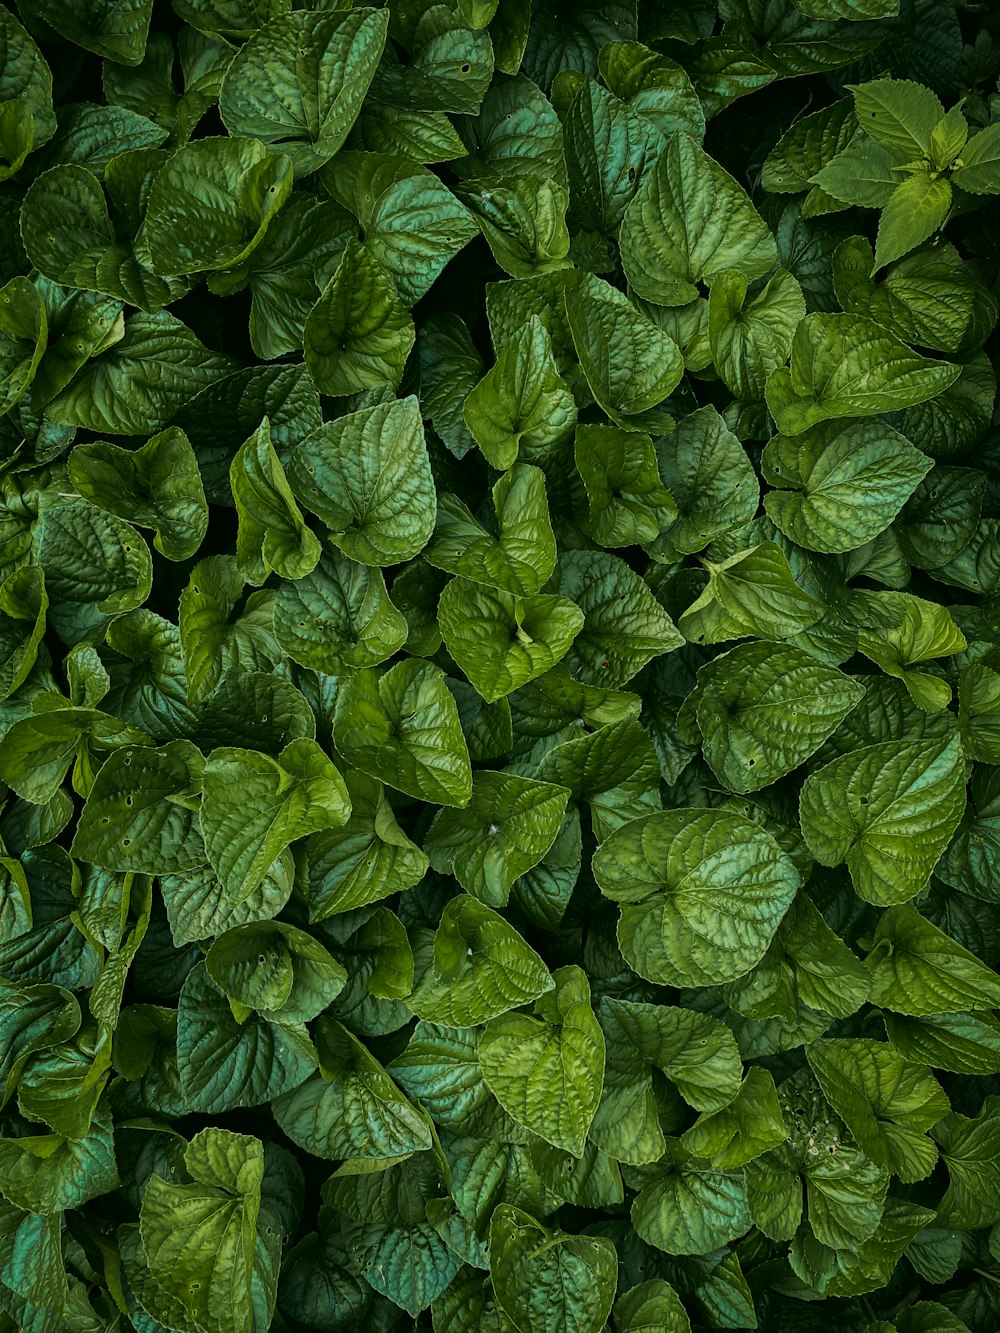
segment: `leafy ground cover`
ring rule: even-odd
[[[993,5],[945,0],[394,0],[380,8],[333,0],[20,0],[0,13],[0,1333],[392,1333],[693,1333],[995,1333],[1000,1324],[1000,641],[1000,434],[995,423],[1000,193],[999,19]]]

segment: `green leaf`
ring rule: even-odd
[[[350,769],[344,777],[351,804],[351,817],[341,826],[311,835],[306,844],[310,921],[316,921],[375,902],[412,887],[421,880],[428,866],[427,856],[400,830],[380,782],[358,771]]]
[[[510,468],[524,448],[525,462],[543,462],[572,432],[576,423],[576,405],[572,395],[558,373],[548,332],[540,319],[533,314],[500,348],[495,364],[470,392],[463,407],[464,422],[489,463],[500,469]]]
[[[705,115],[691,82],[682,65],[637,42],[618,40],[609,42],[601,48],[598,57],[601,78],[615,95],[628,103],[631,109],[649,121],[665,136],[679,130],[688,134],[698,143],[703,138]]]
[[[24,1066],[33,1053],[55,1046],[72,1038],[80,1026],[80,1013],[78,1001],[68,990],[42,982],[8,983],[0,989],[0,1029],[3,1033],[2,1059],[0,1065],[2,1099],[5,1103],[13,1094]]]
[[[649,436],[624,431],[613,426],[583,425],[577,427],[575,442],[575,462],[587,490],[590,518],[590,535],[603,547],[620,547],[654,542],[662,530],[668,529],[677,518],[677,507],[660,477],[656,454]]]
[[[928,921],[909,905],[892,907],[883,915],[874,934],[871,950],[866,961],[872,978],[871,1001],[890,1010],[917,1016],[956,1015],[966,1009],[991,1009],[1000,1006],[1000,977],[972,953]]]
[[[670,1140],[660,1166],[649,1171],[652,1177],[633,1201],[631,1212],[632,1223],[641,1238],[658,1249],[674,1255],[699,1254],[715,1250],[744,1233],[751,1222],[741,1174],[721,1172],[689,1154],[676,1140]]]
[[[660,1160],[667,1148],[659,1120],[653,1069],[665,1075],[688,1102],[700,1111],[717,1112],[730,1102],[739,1090],[742,1070],[738,1049],[730,1031],[718,1020],[686,1009],[633,1002],[609,997],[601,1001],[596,1012],[605,1037],[607,1060],[602,1098],[590,1132],[592,1140],[617,1160],[636,1165]]]
[[[882,208],[900,181],[899,168],[910,158],[905,150],[888,147],[863,135],[857,135],[839,152],[808,178],[809,182],[824,195],[843,205],[855,204],[863,207]]]
[[[48,602],[42,570],[34,566],[25,566],[14,572],[0,584],[0,700],[8,700],[27,679],[37,659],[40,645],[45,631]]]
[[[888,674],[902,679],[917,706],[927,711],[936,711],[947,706],[951,698],[951,687],[936,676],[910,670],[912,665],[961,652],[967,647],[966,639],[944,607],[907,594],[888,594],[904,601],[900,618],[895,624],[870,630],[862,629],[859,633],[859,650],[878,664]]]
[[[143,1255],[154,1286],[162,1289],[171,1302],[180,1304],[187,1318],[209,1333],[248,1333],[253,1325],[252,1278],[264,1163],[263,1146],[259,1140],[215,1129],[204,1130],[188,1145],[184,1158],[194,1183],[173,1185],[154,1173],[148,1181],[140,1213],[140,1232]]]
[[[504,1203],[495,1210],[490,1226],[492,1280],[498,1305],[523,1333],[542,1333],[551,1327],[552,1311],[560,1310],[567,1333],[597,1333],[604,1328],[615,1297],[617,1258],[613,1244],[606,1237],[585,1237],[549,1230],[517,1208]]]
[[[698,674],[695,710],[706,760],[720,781],[733,792],[749,792],[765,787],[804,763],[864,696],[864,686],[794,647],[760,642],[741,645],[707,663]]]
[[[389,597],[380,568],[355,563],[337,550],[324,550],[316,567],[300,579],[281,583],[274,606],[274,632],[281,647],[295,661],[314,670],[337,675],[349,670],[374,666],[393,655],[405,643],[408,631],[406,621]]]
[[[749,401],[763,400],[767,378],[771,372],[784,364],[791,350],[795,329],[806,314],[806,301],[799,284],[790,272],[781,268],[747,305],[748,280],[745,274],[734,269],[722,271],[713,281],[709,297],[708,330],[712,359],[722,379],[738,399]]]
[[[273,863],[259,889],[241,903],[235,904],[228,898],[222,885],[207,865],[192,870],[161,876],[159,883],[175,947],[180,948],[191,942],[208,939],[244,924],[274,918],[288,900],[293,888],[293,865],[290,852],[286,852]]]
[[[373,387],[385,386],[396,388],[402,377],[404,365],[415,340],[415,327],[388,274],[364,246],[352,239],[343,251],[339,265],[307,317],[303,333],[306,364],[319,390],[335,396],[343,396]]]
[[[557,969],[553,976],[555,988],[534,1002],[534,1016],[511,1013],[489,1020],[479,1040],[479,1059],[486,1085],[513,1119],[547,1142],[580,1158],[601,1096],[604,1074],[604,1036],[591,1008],[589,983],[582,969],[570,966]]]
[[[861,748],[839,758],[807,778],[801,793],[800,814],[802,833],[813,855],[824,865],[847,864],[856,891],[864,900],[883,907],[905,902],[921,891],[958,825],[965,808],[965,764],[958,738],[942,743],[937,740],[883,742]]]
[[[667,985],[712,985],[732,980],[748,972],[763,956],[798,888],[799,874],[792,862],[765,830],[727,811],[678,810],[647,815],[613,832],[595,852],[593,873],[604,895],[624,904],[617,934],[625,958],[640,975]]]
[[[176,873],[195,869],[206,862],[198,810],[205,761],[194,745],[185,739],[157,748],[128,746],[115,750],[98,773],[79,821],[73,844],[73,855],[109,870],[155,874]]]
[[[417,974],[412,993],[406,999],[407,1006],[424,1021],[454,1028],[480,1025],[536,1000],[555,985],[542,959],[504,918],[471,896],[463,894],[448,901],[433,941],[427,940],[416,961]],[[434,1095],[441,1096],[444,1089],[438,1089]]]
[[[359,671],[342,680],[337,699],[333,733],[338,750],[349,764],[414,798],[444,805],[465,806],[472,792],[471,766],[455,703],[440,669],[418,658],[404,660],[380,676],[371,670]]]
[[[639,187],[646,171],[651,168],[665,144],[662,136],[648,119],[632,111],[618,95],[605,89],[592,78],[584,80],[564,115],[564,129],[568,176],[572,201],[571,218],[577,229],[612,236],[617,233],[628,205]]]
[[[152,0],[134,0],[123,6],[116,6],[110,11],[93,0],[77,3],[72,0],[56,0],[45,8],[45,21],[71,41],[99,55],[126,65],[137,65],[143,57],[152,11]]]
[[[305,1023],[317,1017],[334,999],[346,983],[346,973],[323,946],[306,933],[283,922],[266,921],[235,927],[216,938],[205,957],[206,968],[213,982],[236,1004],[283,1023]]]
[[[867,1039],[817,1041],[808,1048],[807,1057],[827,1100],[848,1127],[861,1149],[873,1161],[908,1184],[927,1177],[937,1162],[937,1151],[924,1133],[950,1111],[950,1104],[941,1086],[926,1068],[907,1063],[886,1044]]]
[[[795,193],[809,189],[811,178],[850,143],[856,132],[857,124],[850,101],[842,99],[796,121],[782,136],[765,160],[761,176],[761,184],[770,193]]]
[[[208,528],[208,511],[200,471],[188,438],[182,430],[170,428],[154,436],[138,450],[130,451],[105,441],[77,445],[69,459],[69,475],[74,486],[85,499],[117,517],[155,530],[154,546],[169,559],[179,561],[192,557],[200,545]]]
[[[644,180],[625,214],[620,236],[622,260],[627,280],[638,295],[660,305],[681,306],[699,295],[696,283],[708,283],[725,270],[734,269],[751,279],[765,275],[776,263],[775,241],[741,186],[712,158],[702,151],[686,133],[671,136],[668,145]]]
[[[852,550],[873,539],[893,521],[933,464],[894,429],[882,423],[829,421],[790,437],[775,435],[762,454],[762,468],[767,482],[776,489],[764,496],[764,509],[780,531],[798,544],[814,551],[833,552]]]
[[[957,366],[920,357],[872,321],[857,315],[808,314],[796,331],[791,350],[791,367],[774,370],[767,383],[767,405],[781,434],[796,435],[824,420],[838,417],[871,415],[901,409],[934,397],[954,383],[960,372]]]
[[[317,1055],[304,1027],[275,1023],[252,1011],[239,1023],[228,1000],[214,984],[201,963],[190,972],[181,990],[177,1013],[177,1066],[185,1111],[200,1114],[215,1115],[242,1107],[264,1104],[301,1085],[316,1069]]]
[[[890,148],[904,152],[909,160],[930,154],[933,131],[944,115],[944,108],[931,90],[910,80],[880,79],[869,83],[847,86],[854,96],[855,110],[859,124],[870,137]]]
[[[305,524],[271,440],[270,424],[266,416],[257,430],[243,445],[230,465],[230,482],[239,520],[236,548],[240,573],[251,583],[262,584],[272,570],[285,579],[298,579],[308,575],[315,567],[322,551],[319,540]]]
[[[516,463],[495,482],[492,492],[496,536],[481,526],[459,497],[446,493],[439,497],[434,539],[423,555],[429,564],[461,577],[520,597],[536,594],[551,575],[556,562],[556,544],[549,517],[544,473],[536,467]]]
[[[426,1119],[407,1099],[379,1063],[354,1035],[330,1017],[324,1017],[316,1028],[320,1060],[319,1072],[298,1088],[279,1097],[274,1104],[275,1121],[291,1140],[311,1155],[325,1159],[398,1157],[431,1147],[431,1133]]]
[[[998,837],[1000,830],[997,820],[998,808],[997,769],[980,766],[974,769],[969,789],[969,805],[955,837],[940,862],[936,872],[944,882],[970,896],[988,901],[994,901],[1000,888],[1000,857],[998,853]]]
[[[772,542],[764,542],[717,562],[703,560],[709,570],[710,578],[704,590],[679,619],[679,628],[687,638],[697,643],[713,643],[749,635],[771,639],[791,638],[814,625],[823,614],[823,604],[804,591],[794,579],[787,558],[778,545]]]
[[[620,291],[592,274],[585,274],[571,287],[567,287],[565,298],[567,318],[581,368],[595,400],[613,421],[624,429],[666,434],[673,426],[670,410],[660,406],[680,383],[684,369],[683,357],[675,342],[636,309]]]
[[[881,268],[913,250],[943,225],[952,202],[952,188],[948,181],[924,172],[917,172],[895,187],[886,203],[879,220],[874,269]]]
[[[150,189],[143,226],[136,241],[140,252],[147,251],[153,272],[165,277],[228,268],[244,262],[263,238],[271,220],[292,191],[291,162],[282,155],[270,155],[256,138],[212,138],[191,142],[175,152],[157,174]]]
[[[58,1134],[34,1134],[0,1139],[0,1184],[7,1202],[33,1213],[48,1216],[79,1207],[89,1201],[117,1190],[121,1183],[116,1166],[113,1125],[110,1111],[106,1104],[99,1106],[86,1135],[79,1139],[70,1139]]]
[[[285,746],[277,760],[258,752],[232,748],[215,749],[205,761],[202,816],[207,856],[229,896],[239,902],[259,888],[271,863],[288,844],[310,833],[344,824],[350,815],[350,800],[341,774],[315,741],[301,738]],[[240,804],[232,802],[232,791],[240,791]]]
[[[415,557],[427,543],[434,528],[435,508],[434,488],[417,398],[393,400],[344,415],[309,434],[291,454],[288,469],[292,487],[299,500],[328,526],[332,539],[348,558],[367,565],[392,565]]]
[[[226,671],[265,669],[273,664],[272,650],[277,654],[277,645],[272,633],[273,595],[268,592],[253,594],[247,599],[243,614],[232,620],[232,614],[243,593],[244,583],[238,572],[236,558],[229,556],[211,556],[198,562],[180,598],[179,631],[191,702],[202,702],[215,690]]]
[[[883,1016],[890,1045],[907,1060],[929,1064],[938,1069],[945,1069],[965,1075],[979,1075],[1000,1072],[1000,1022],[987,1013],[952,1013],[914,1018],[905,1018],[884,1010]]]
[[[619,558],[607,552],[574,551],[567,554],[562,563],[559,588],[579,609],[585,619],[567,654],[566,664],[572,674],[586,683],[612,688],[623,686],[653,658],[670,652],[682,645],[684,639],[641,578]]]
[[[164,310],[156,314],[135,313],[126,321],[124,337],[85,365],[66,388],[46,405],[46,417],[61,424],[79,426],[97,433],[146,436],[163,429],[194,396],[235,366],[228,356],[208,350],[188,327]]]
[[[632,1287],[619,1297],[613,1308],[615,1327],[621,1333],[680,1333],[690,1333],[690,1320],[676,1292],[666,1281],[660,1278],[654,1278]]]
[[[474,776],[470,803],[460,810],[446,808],[438,812],[424,840],[424,849],[433,868],[442,874],[451,873],[471,895],[493,907],[506,906],[513,882],[539,862],[551,847],[561,827],[569,795],[567,789],[506,773],[482,772]]]
[[[498,266],[513,277],[525,278],[560,270],[569,267],[568,254],[571,242],[566,218],[569,196],[567,189],[559,181],[532,174],[514,177],[507,183],[488,182],[488,186],[474,181],[459,192],[486,239]]]
[[[337,203],[357,217],[364,236],[364,246],[390,276],[402,301],[408,308],[425,295],[451,258],[478,234],[475,223],[466,210],[432,171],[398,155],[351,152],[341,152],[321,173],[324,184]]]
[[[40,293],[25,277],[15,277],[0,290],[0,411],[6,413],[17,403],[31,384],[47,344],[47,318],[45,306]]]
[[[594,835],[600,840],[613,830],[647,812],[661,808],[658,784],[659,763],[652,743],[640,724],[628,716],[587,734],[589,711],[585,704],[578,704],[579,716],[584,722],[584,734],[565,741],[548,750],[535,769],[535,777],[569,787],[575,800],[589,804]]]
[[[939,1218],[944,1225],[963,1229],[989,1226],[1000,1220],[1000,1208],[997,1203],[998,1166],[997,1146],[1000,1135],[1000,1105],[995,1097],[987,1097],[979,1114],[971,1118],[954,1111],[935,1126],[934,1137],[939,1144],[949,1173],[949,1186],[939,1207]]]
[[[759,485],[751,463],[737,437],[730,432],[714,407],[706,406],[684,417],[673,432],[654,442],[661,475],[670,479],[671,491],[679,511],[676,521],[646,548],[654,558],[668,563],[703,549],[715,538],[750,521],[757,510],[760,496]]]
[[[5,55],[0,83],[0,101],[12,102],[16,99],[23,100],[31,110],[34,125],[36,145],[41,145],[56,132],[56,120],[52,105],[52,74],[40,50],[27,31],[8,10],[0,18],[0,37]]]
[[[974,194],[994,194],[1000,191],[1000,136],[995,125],[991,125],[970,137],[961,154],[960,163],[953,172],[951,179],[955,185]]]
[[[333,12],[296,11],[275,17],[250,37],[228,66],[219,97],[220,116],[231,135],[249,135],[288,154],[299,177],[315,170],[340,149],[357,117],[383,51],[388,24],[385,13],[372,9],[345,10],[341,7]]]
[[[787,1129],[772,1076],[762,1067],[751,1065],[735,1097],[721,1108],[705,1110],[682,1137],[682,1145],[696,1157],[709,1159],[714,1167],[723,1171],[737,1169],[783,1142],[787,1136]]]
[[[568,598],[550,594],[539,594],[522,598],[456,577],[443,590],[438,607],[439,626],[449,652],[484,699],[494,702],[548,671],[564,657],[584,624],[584,613]]]

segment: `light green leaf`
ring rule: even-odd
[[[374,9],[346,9],[340,5],[331,12],[302,10],[281,14],[259,29],[239,50],[226,71],[219,97],[219,112],[230,135],[250,135],[289,154],[298,177],[312,172],[341,148],[359,112],[383,51],[388,24],[385,12]]]
[[[415,557],[427,543],[434,528],[435,494],[417,398],[411,396],[352,412],[322,426],[307,436],[290,455],[288,473],[296,496],[330,528],[332,541],[351,559],[367,565],[393,565]]]
[[[362,772],[350,769],[344,777],[351,803],[351,816],[341,827],[312,834],[306,844],[310,921],[319,921],[329,916],[356,909],[412,887],[421,880],[428,866],[427,856],[400,830],[380,783]]]
[[[140,1233],[143,1253],[154,1286],[162,1288],[173,1302],[180,1304],[187,1318],[209,1333],[249,1333],[253,1325],[252,1277],[263,1165],[263,1144],[248,1136],[226,1135],[243,1142],[230,1148],[241,1164],[235,1171],[236,1161],[223,1172],[221,1185],[216,1170],[200,1170],[205,1136],[222,1136],[225,1131],[206,1130],[189,1145],[185,1156],[195,1184],[173,1184],[154,1173],[147,1184],[140,1213]]]
[[[209,939],[241,925],[274,918],[288,900],[293,889],[294,868],[290,851],[286,852],[270,867],[259,889],[240,904],[234,904],[226,895],[224,888],[207,865],[189,871],[160,876],[159,886],[164,902],[174,944],[178,949],[191,942]]]
[[[598,58],[601,79],[616,96],[627,102],[631,109],[649,121],[665,136],[679,130],[689,134],[697,143],[704,137],[705,113],[683,66],[647,46],[634,41],[614,40],[601,47]]]
[[[1000,1072],[1000,1021],[986,1013],[951,1013],[908,1019],[883,1009],[883,1016],[890,1045],[907,1060],[966,1075],[982,1075]]]
[[[317,1027],[317,1041],[320,1059],[319,1072],[301,1086],[274,1101],[274,1119],[291,1140],[311,1155],[325,1159],[398,1157],[431,1147],[431,1131],[426,1117],[410,1103],[379,1063],[353,1034],[330,1017],[323,1017]]]
[[[407,1006],[423,1020],[450,1028],[477,1026],[536,1000],[555,985],[543,961],[503,917],[465,893],[448,901],[436,933],[418,952],[414,989],[406,999]],[[444,1089],[428,1090],[429,1095],[441,1096]]]
[[[604,1328],[614,1300],[617,1276],[617,1255],[613,1244],[605,1237],[584,1237],[546,1229],[530,1215],[505,1203],[495,1210],[490,1227],[492,1281],[499,1306],[523,1333],[549,1333],[554,1310],[561,1312],[565,1333],[597,1333]]]
[[[139,449],[132,452],[110,443],[98,442],[77,445],[69,459],[69,474],[74,486],[85,499],[120,518],[155,530],[155,548],[171,560],[184,560],[196,553],[208,527],[208,511],[197,461],[186,434],[177,428],[170,428],[153,437]]]
[[[584,623],[584,613],[568,598],[547,593],[520,598],[461,578],[453,578],[442,592],[438,608],[439,625],[449,652],[484,699],[493,703],[549,670],[564,657]]]
[[[909,742],[888,741],[860,748],[833,761],[806,779],[801,795],[800,808],[801,831],[812,853],[821,864],[834,866],[846,862],[856,891],[864,900],[883,907],[905,902],[920,892],[955,831],[965,810],[965,764],[958,737],[943,743],[933,739]]]
[[[633,1002],[609,997],[601,1000],[596,1013],[605,1037],[607,1060],[602,1098],[590,1131],[591,1140],[617,1160],[635,1165],[659,1161],[667,1148],[659,1118],[653,1070],[660,1070],[696,1110],[716,1112],[731,1101],[740,1088],[742,1066],[734,1037],[719,1020],[681,1008]]]
[[[112,871],[163,874],[192,870],[204,864],[205,854],[198,811],[204,762],[196,747],[185,739],[157,748],[129,746],[114,751],[97,775],[78,824],[72,848],[74,856]]]
[[[257,431],[244,443],[230,465],[230,482],[239,520],[236,548],[239,570],[249,583],[262,584],[272,570],[285,579],[299,579],[310,573],[320,557],[321,545],[314,533],[307,527],[289,486],[284,471],[271,442],[270,424],[266,416]]]
[[[594,78],[585,78],[563,117],[567,165],[572,204],[570,217],[575,229],[612,237],[617,233],[626,210],[642,180],[664,147],[664,138],[647,118],[636,113],[612,91],[605,89]]]
[[[355,563],[336,550],[324,550],[315,568],[301,579],[281,583],[274,607],[274,631],[279,643],[294,661],[320,672],[339,675],[349,670],[374,666],[393,655],[405,643],[408,631],[405,618],[389,598],[380,568]]]
[[[764,161],[760,184],[770,193],[795,193],[808,190],[813,175],[848,145],[856,133],[857,124],[852,105],[848,99],[838,99],[822,109],[795,121],[783,135]]]
[[[748,281],[745,274],[733,269],[722,271],[713,281],[709,297],[708,330],[712,359],[722,379],[737,398],[746,401],[763,401],[767,378],[771,372],[784,364],[791,350],[795,330],[806,314],[806,301],[799,283],[787,269],[779,269],[762,290],[747,304]]]
[[[285,746],[277,760],[258,752],[232,748],[214,749],[204,767],[202,816],[205,842],[209,860],[231,898],[239,902],[255,891],[262,883],[269,866],[286,846],[307,834],[344,824],[350,813],[350,800],[340,773],[315,741],[301,738]],[[232,801],[233,790],[241,793],[239,804]]]
[[[891,907],[879,921],[866,962],[872,977],[871,1002],[893,1011],[921,1017],[939,1015],[959,1017],[962,1010],[1000,1008],[1000,977],[981,960],[923,917],[911,905]]]
[[[661,808],[658,782],[659,766],[655,750],[642,726],[632,718],[611,722],[588,734],[585,729],[588,715],[585,705],[580,713],[585,725],[583,733],[548,750],[536,767],[534,775],[540,779],[569,787],[575,800],[588,804],[595,836],[600,842],[613,830],[647,812]]]
[[[696,1157],[708,1159],[716,1169],[726,1171],[741,1167],[784,1141],[788,1134],[772,1075],[761,1066],[751,1065],[735,1097],[726,1105],[718,1109],[705,1110],[681,1138],[682,1145]]]
[[[970,137],[962,152],[960,160],[961,165],[956,167],[951,178],[955,185],[974,194],[994,194],[1000,192],[1000,135],[995,124],[986,127]]]
[[[364,237],[364,246],[391,277],[402,302],[409,308],[425,295],[451,258],[478,234],[474,220],[435,173],[405,157],[377,153],[340,152],[321,173],[324,184],[337,203],[357,217]]]
[[[676,343],[636,309],[621,292],[593,274],[584,274],[565,294],[567,318],[581,368],[596,402],[616,424],[626,429],[662,434],[673,428],[673,417],[668,409],[660,406],[679,384],[684,372],[683,357]]]
[[[523,447],[525,462],[543,461],[571,435],[576,423],[576,405],[572,395],[558,373],[548,332],[539,318],[532,314],[499,349],[496,363],[470,392],[463,407],[464,421],[490,465],[506,470],[517,460]]]
[[[681,306],[698,296],[697,283],[705,282],[710,286],[714,276],[730,268],[751,279],[765,275],[776,263],[775,241],[742,187],[685,133],[674,134],[654,167],[645,177],[623,220],[620,237],[622,260],[627,279],[638,295],[660,305]]]
[[[652,1169],[653,1178],[639,1193],[632,1204],[631,1219],[636,1232],[649,1244],[672,1255],[699,1254],[717,1250],[749,1229],[750,1219],[742,1173],[724,1173],[693,1157],[675,1140],[670,1140],[660,1166]]]
[[[209,137],[182,146],[161,168],[150,187],[144,222],[137,238],[138,254],[148,253],[151,270],[164,277],[227,268],[243,263],[262,239],[271,221],[293,188],[291,164],[287,156],[269,154],[256,138]]]
[[[870,137],[890,148],[906,154],[908,160],[930,155],[933,130],[945,114],[941,102],[929,88],[910,80],[880,79],[864,84],[846,86],[854,96],[855,109],[859,124]]]
[[[582,425],[577,428],[575,442],[575,461],[587,491],[590,517],[590,533],[594,541],[606,548],[653,543],[662,530],[668,529],[677,518],[677,507],[660,477],[656,454],[649,436],[624,431],[613,426]]]
[[[880,216],[873,271],[883,267],[913,250],[943,225],[952,201],[952,187],[948,181],[925,172],[917,172],[900,183],[892,192]]]
[[[0,1182],[5,1199],[15,1206],[40,1215],[48,1216],[79,1207],[90,1200],[116,1191],[121,1184],[116,1165],[113,1124],[107,1103],[99,1106],[86,1135],[77,1140],[49,1133],[0,1138]]]
[[[556,544],[549,517],[544,474],[539,468],[516,463],[493,485],[492,492],[496,536],[484,529],[458,497],[448,493],[439,496],[434,538],[423,555],[429,564],[464,578],[520,597],[536,594],[552,573],[556,558]]]
[[[372,669],[356,672],[340,683],[334,722],[334,738],[338,750],[350,765],[415,798],[444,805],[466,806],[472,794],[471,764],[454,701],[440,669],[420,659],[410,657],[378,677]]]
[[[790,859],[764,829],[728,811],[677,810],[647,815],[615,831],[601,844],[594,857],[594,875],[604,895],[624,904],[617,934],[625,958],[639,974],[665,985],[712,985],[730,981],[748,972],[763,956],[798,888],[800,875]]]
[[[807,760],[864,696],[864,686],[794,647],[759,643],[742,644],[708,663],[699,671],[695,708],[706,760],[718,778],[732,791],[749,792],[769,785]]]
[[[679,511],[677,520],[646,548],[655,559],[670,563],[684,555],[700,551],[715,538],[750,521],[759,505],[759,484],[749,459],[737,437],[728,430],[722,418],[714,407],[706,406],[684,417],[673,432],[654,442],[661,475],[669,486]]]
[[[900,181],[899,168],[911,158],[904,149],[891,148],[864,135],[856,135],[845,147],[808,178],[808,182],[829,197],[843,205],[855,204],[863,207],[880,208],[884,206]]]
[[[253,594],[247,599],[243,614],[232,620],[232,614],[243,593],[244,583],[238,572],[234,556],[212,556],[199,561],[192,572],[190,582],[180,595],[179,629],[189,693],[192,702],[202,702],[212,694],[227,671],[267,669],[278,660],[278,648],[272,632],[273,594],[266,591]]]
[[[859,630],[859,650],[874,661],[888,674],[903,680],[912,699],[922,709],[932,712],[946,707],[951,698],[951,687],[937,676],[911,670],[912,665],[962,652],[967,646],[966,639],[945,607],[907,594],[888,594],[895,608],[897,600],[903,602],[899,619],[894,624]]]
[[[415,340],[415,329],[411,317],[398,296],[390,276],[364,246],[352,238],[344,250],[339,264],[305,321],[303,337],[306,363],[319,391],[341,397],[372,387],[397,387],[402,377],[404,365]]]
[[[513,277],[525,278],[569,268],[570,237],[566,217],[570,194],[561,182],[532,172],[528,175],[512,177],[508,182],[473,182],[460,191],[462,199],[470,210],[488,243],[498,266]]]
[[[937,1162],[937,1150],[924,1133],[949,1112],[951,1106],[943,1089],[927,1068],[907,1063],[887,1045],[870,1039],[816,1041],[807,1049],[807,1057],[827,1100],[844,1121],[862,1150],[876,1164],[898,1176],[906,1184],[926,1178]]]
[[[920,357],[874,322],[860,316],[817,313],[807,315],[797,329],[792,344],[791,367],[774,370],[767,383],[767,404],[780,433],[793,436],[824,420],[845,416],[864,416],[897,410],[931,399],[954,383],[960,372],[959,366]]]
[[[513,1119],[547,1142],[580,1158],[600,1099],[604,1076],[605,1040],[590,1003],[590,987],[585,973],[579,967],[563,967],[554,972],[555,989],[541,996],[534,1005],[534,1016],[511,1013],[489,1020],[479,1040],[479,1059],[486,1084]]]
[[[233,1003],[283,1023],[306,1023],[315,1018],[331,1004],[346,982],[346,973],[322,945],[305,932],[282,922],[266,921],[235,927],[216,938],[206,955],[205,962],[209,976]]]

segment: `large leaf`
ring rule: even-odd
[[[761,277],[776,263],[774,239],[738,182],[686,134],[672,135],[667,148],[646,177],[625,214],[620,237],[623,265],[631,287],[641,296],[660,305],[681,306],[698,296],[697,283],[708,282],[725,270],[735,270],[748,278]]]
[[[743,818],[726,811],[679,810],[646,815],[613,832],[595,852],[593,873],[606,896],[623,904],[618,936],[625,958],[639,974],[666,985],[710,985],[732,980],[747,972],[761,959],[798,887],[799,871],[768,833]]]
[[[313,171],[337,152],[344,142],[358,114],[381,55],[388,27],[385,13],[376,9],[338,10],[331,12],[296,11],[278,16],[258,30],[241,48],[227,69],[218,104],[224,124],[232,135],[249,135],[267,144],[277,144],[291,159],[297,176]]]
[[[857,893],[867,901],[883,906],[905,902],[919,893],[955,831],[965,809],[965,764],[957,737],[943,745],[938,741],[888,741],[864,747],[833,761],[808,778],[802,789],[800,812],[802,832],[813,855],[824,865],[847,864]]]
[[[366,565],[391,565],[413,558],[426,544],[434,528],[435,496],[417,399],[411,396],[400,401],[395,400],[340,417],[308,435],[291,454],[289,472],[292,488],[305,507],[316,513],[329,528],[332,538],[345,555]]]

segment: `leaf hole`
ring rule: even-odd
[[[627,179],[632,183],[635,179],[636,175],[636,171],[634,166],[630,166],[627,171]]]
[[[266,960],[264,954],[258,954],[258,963],[263,964]]]
[[[131,838],[126,837],[122,839],[122,846],[125,847],[129,846],[131,842]]]
[[[866,807],[869,805],[869,798],[866,796],[860,796],[859,799],[859,805]]]
[[[468,63],[464,63],[461,67],[461,73],[466,74],[471,71],[471,65]]]
[[[747,767],[754,767],[757,761],[755,757],[750,757],[747,761]]]
[[[129,808],[134,804],[134,799],[131,794],[126,797],[126,804]]]

